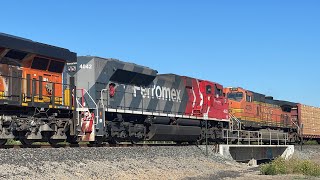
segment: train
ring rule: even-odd
[[[115,59],[95,56],[79,56],[70,50],[6,34],[0,33],[0,145],[5,145],[9,139],[20,140],[23,145],[30,145],[35,142],[47,142],[53,145],[63,142],[68,142],[74,144],[81,142],[87,142],[91,144],[101,144],[105,142],[116,144],[123,142],[137,143],[141,141],[172,141],[178,143],[201,143],[205,141],[217,143],[223,143],[227,141],[237,142],[255,139],[265,143],[282,140],[286,143],[294,143],[303,139],[314,139],[320,141],[320,116],[313,115],[313,111],[319,112],[319,108],[311,107],[297,103],[280,100],[276,100],[271,97],[238,87],[226,87],[210,80],[204,80],[176,74],[159,74],[157,70],[144,66]]]

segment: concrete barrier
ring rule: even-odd
[[[223,156],[234,159],[236,161],[240,162],[244,162],[249,161],[253,159],[258,160],[271,160],[281,156],[282,157],[286,159],[290,159],[292,156],[294,152],[294,145],[219,145],[219,153]]]

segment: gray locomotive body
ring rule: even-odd
[[[172,74],[167,74],[157,75],[157,71],[146,67],[113,59],[107,59],[96,57],[86,56],[84,57],[78,57],[77,66],[77,71],[68,74],[76,77],[77,94],[77,101],[78,107],[86,107],[94,111],[99,117],[95,124],[95,137],[112,139],[114,141],[118,141],[126,139],[139,140],[145,139],[152,140],[184,140],[195,141],[201,132],[200,121],[194,119],[186,118],[187,115],[186,108],[189,102],[189,95],[187,91],[185,82],[188,78]],[[179,121],[181,126],[176,126]],[[80,127],[82,122],[79,122]]]

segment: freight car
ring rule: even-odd
[[[298,104],[286,101],[274,100],[273,97],[267,96],[238,87],[237,88],[231,87],[224,89],[224,95],[228,98],[230,111],[241,123],[241,129],[253,131],[261,131],[260,136],[270,136],[268,132],[273,131],[275,136],[279,136],[279,134],[284,134],[284,133],[288,135],[288,142],[292,143],[298,141],[300,136],[299,126],[298,111]],[[273,139],[277,139],[280,137],[269,137]],[[248,137],[248,134],[243,135]],[[253,138],[257,138],[259,137],[251,137]],[[257,136],[260,134],[255,134]],[[263,137],[261,138],[268,139]]]
[[[320,145],[320,108],[301,104],[298,104],[297,108],[298,112],[298,118],[300,122],[302,129],[302,135],[305,140],[311,140],[309,139],[316,140],[317,140]]]

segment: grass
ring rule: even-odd
[[[303,143],[306,145],[319,145],[317,141],[315,140],[309,140]]]
[[[6,144],[7,145],[21,145],[21,142],[20,141],[16,141],[12,139],[9,139]]]
[[[309,176],[320,177],[320,164],[315,163],[309,160],[305,160],[295,159],[285,160],[282,158],[277,158],[277,159],[270,163],[262,165],[260,169],[261,173],[264,175],[276,175],[295,174],[299,174]]]

